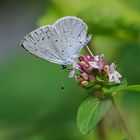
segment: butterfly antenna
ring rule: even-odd
[[[93,53],[91,51],[87,45],[86,46],[86,47],[91,56],[94,57]]]

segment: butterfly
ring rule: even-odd
[[[46,25],[39,28],[31,32],[21,41],[21,45],[24,49],[28,51],[32,54],[48,61],[51,62],[62,65],[66,66],[69,65],[74,64],[77,58],[79,57],[81,49],[90,41],[91,37],[91,35],[87,36],[87,25],[79,18],[72,16],[67,16],[57,20],[53,25]]]

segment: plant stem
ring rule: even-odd
[[[98,123],[97,128],[97,132],[99,140],[107,140],[105,131],[104,126],[104,118]]]
[[[115,109],[119,119],[119,121],[123,129],[124,130],[131,140],[134,140],[133,136],[132,136],[127,127],[126,124],[123,119],[121,114],[120,113],[120,112],[117,107],[115,101],[113,97],[112,98],[112,103]]]

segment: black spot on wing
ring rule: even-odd
[[[47,34],[48,32],[48,30],[44,32]]]
[[[82,37],[80,36],[82,35],[78,34],[79,37]]]

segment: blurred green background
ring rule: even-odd
[[[95,54],[105,54],[106,59],[110,62],[113,61],[117,62],[119,72],[125,77],[126,77],[129,84],[140,84],[140,5],[140,0],[81,0],[37,0],[26,0],[22,1],[14,0],[1,0],[0,3],[0,140],[94,140],[100,140],[96,129],[88,135],[84,136],[80,133],[76,125],[76,112],[80,104],[86,95],[86,91],[80,88],[74,80],[68,78],[68,74],[61,69],[58,65],[47,62],[31,55],[20,47],[20,40],[28,33],[39,26],[52,23],[57,19],[63,16],[77,16],[83,19],[87,24],[89,28],[88,33],[94,35],[89,45]],[[135,140],[140,140],[140,93],[133,92],[125,92],[116,95],[115,98],[118,106],[127,125]],[[116,116],[112,108],[106,116],[105,129],[107,140],[121,140],[127,136],[118,124]],[[61,90],[62,82],[64,83],[64,91]]]

